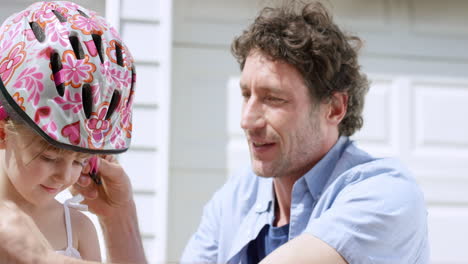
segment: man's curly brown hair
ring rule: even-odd
[[[294,1],[277,8],[266,7],[262,10],[252,25],[233,41],[231,48],[232,53],[239,63],[242,70],[251,51],[258,50],[271,59],[284,61],[294,66],[302,75],[312,97],[321,101],[330,99],[335,92],[346,92],[348,96],[347,112],[339,127],[340,135],[350,136],[362,127],[363,123],[362,113],[365,95],[369,88],[369,83],[365,74],[361,73],[357,57],[358,51],[362,45],[361,40],[356,36],[343,33],[333,21],[331,16],[325,7],[318,2],[303,4],[301,8],[297,8],[298,2]]]

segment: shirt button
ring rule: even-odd
[[[261,203],[257,203],[256,208],[256,210],[261,210],[262,208],[262,204]]]

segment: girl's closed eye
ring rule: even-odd
[[[44,154],[42,154],[41,157],[41,159],[47,162],[55,162],[57,161],[57,157],[52,155]]]
[[[80,159],[78,160],[74,160],[73,163],[74,165],[84,167],[87,163],[87,159]]]

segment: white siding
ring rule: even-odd
[[[107,14],[116,26],[117,25],[122,37],[135,59],[137,79],[135,102],[134,107],[132,145],[128,152],[120,156],[120,162],[126,170],[132,181],[142,237],[146,255],[150,263],[166,262],[168,187],[169,165],[169,131],[171,72],[171,41],[172,1],[136,0],[125,0],[117,1],[107,0]]]

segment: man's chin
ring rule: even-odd
[[[253,163],[252,161],[252,169],[257,176],[264,178],[271,178],[275,176],[274,174],[274,170],[270,167],[265,164],[259,164],[254,161]]]

